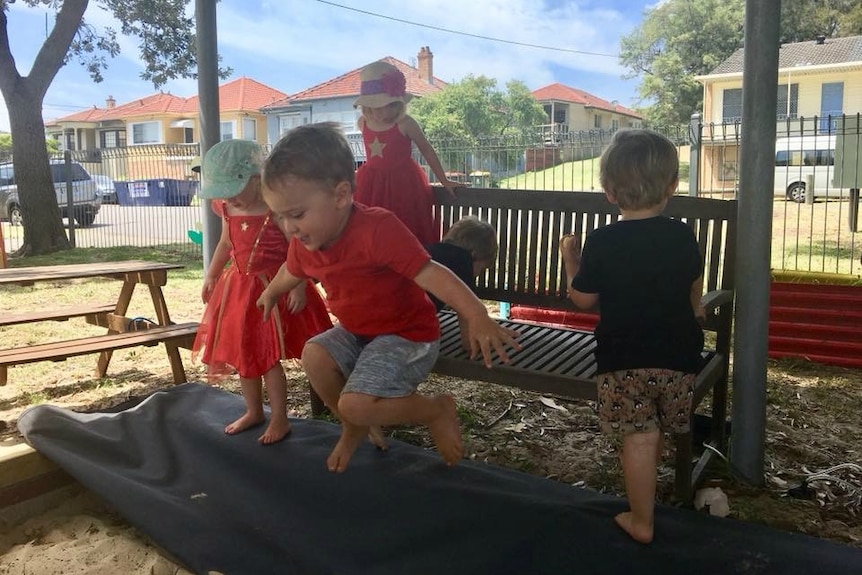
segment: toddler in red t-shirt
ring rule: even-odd
[[[357,447],[371,430],[373,442],[384,448],[379,427],[418,423],[428,426],[439,452],[450,466],[464,455],[455,403],[450,395],[425,396],[415,392],[437,360],[440,332],[435,308],[424,292],[429,291],[464,317],[468,328],[467,338],[474,356],[480,352],[490,368],[492,349],[507,363],[506,345],[518,349],[513,332],[491,320],[483,303],[448,269],[434,262],[413,234],[389,211],[353,203],[354,159],[349,145],[335,124],[309,124],[290,131],[277,143],[264,165],[264,197],[284,232],[292,238],[287,260],[257,302],[266,317],[280,296],[310,277],[319,280],[327,295],[330,310],[339,320],[335,327],[308,340],[301,361],[313,388],[342,423],[342,435],[326,461],[330,471],[343,472]]]

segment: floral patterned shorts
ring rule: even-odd
[[[649,432],[658,429],[674,433],[684,433],[689,431],[691,406],[695,379],[695,375],[664,369],[643,368],[616,371],[599,374],[596,378],[598,391],[598,413],[602,430],[606,433],[626,435],[637,432]]]

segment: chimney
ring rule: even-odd
[[[815,39],[815,43],[818,45],[822,45],[825,44],[826,35],[817,35]]]
[[[116,104],[116,100],[112,97],[114,96],[109,95],[106,100],[105,103],[107,109],[115,108]]]
[[[429,84],[433,84],[433,55],[428,46],[423,46],[418,53],[418,65],[419,77]]]

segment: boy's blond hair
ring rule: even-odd
[[[646,209],[660,204],[667,196],[668,188],[675,183],[678,177],[679,161],[676,148],[670,140],[660,134],[647,130],[637,129],[621,130],[615,134],[609,146],[602,155],[600,162],[600,183],[605,192],[614,198],[620,208],[629,210]]]
[[[308,181],[319,182],[330,188],[337,186],[340,182],[347,181],[353,188],[355,177],[355,159],[351,149],[338,124],[331,122],[324,122],[305,125],[291,129],[278,141],[263,164],[263,184],[270,189],[286,177],[293,177]]]
[[[441,241],[455,245],[467,250],[471,253],[473,261],[482,261],[493,262],[496,257],[498,246],[495,228],[488,223],[474,216],[465,216],[451,226]]]

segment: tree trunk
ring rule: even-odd
[[[8,34],[7,6],[0,0],[0,88],[8,110],[13,140],[13,159],[17,188],[23,216],[24,236],[23,243],[16,255],[39,255],[70,247],[63,228],[49,165],[45,139],[45,130],[41,107],[47,90],[62,65],[81,22],[89,0],[65,0],[54,5],[59,8],[55,20],[55,26],[42,45],[27,76],[22,76],[18,71],[11,52]]]
[[[25,82],[20,82],[6,102],[9,111],[11,130],[13,135],[13,159],[15,178],[22,210],[24,234],[22,246],[14,255],[19,256],[39,255],[71,248],[63,227],[58,205],[45,142],[45,132],[41,109],[42,98],[28,93]]]

